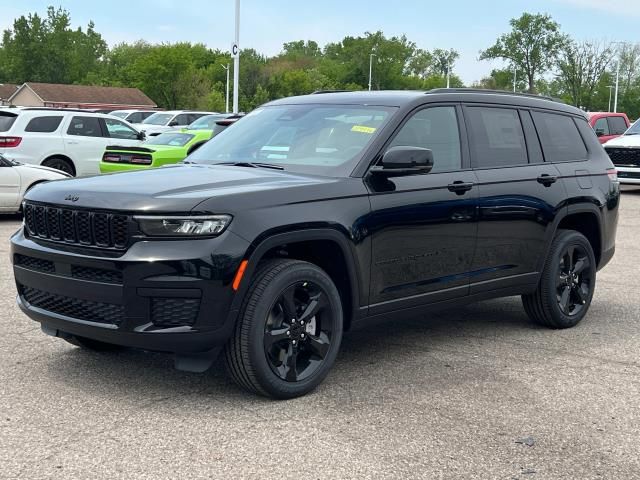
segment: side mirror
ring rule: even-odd
[[[168,126],[173,127],[178,126],[179,124],[177,120],[173,120],[169,122]]]
[[[597,137],[605,136],[604,135],[604,130],[598,129],[595,132]]]
[[[146,135],[145,132],[141,131],[137,133],[137,139],[143,141],[146,139]]]
[[[404,146],[396,146],[389,149],[385,152],[382,158],[382,165],[372,167],[370,171],[373,175],[377,175],[385,177],[393,177],[423,174],[427,174],[432,170],[434,162],[432,150],[420,147]]]

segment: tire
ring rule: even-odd
[[[75,177],[76,174],[74,165],[71,161],[61,157],[52,157],[45,160],[42,164],[44,166],[56,169],[62,171],[71,175]]]
[[[259,265],[244,299],[232,337],[225,346],[224,357],[226,368],[230,376],[239,386],[252,393],[279,399],[286,399],[301,396],[313,390],[324,380],[335,361],[342,338],[343,318],[340,296],[330,277],[318,266],[302,261],[283,259],[265,261]]]
[[[64,338],[67,342],[78,347],[88,350],[100,352],[114,352],[119,351],[125,349],[125,347],[118,345],[103,342],[91,339],[85,337],[75,336],[69,336]]]
[[[555,236],[537,288],[534,293],[521,296],[526,314],[535,322],[546,327],[557,329],[569,328],[578,324],[584,317],[588,311],[596,285],[596,261],[591,245],[585,236],[578,232],[570,230],[560,230]]]

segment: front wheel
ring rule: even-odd
[[[246,390],[266,396],[283,399],[304,395],[318,386],[324,379],[334,363],[341,343],[343,320],[340,296],[330,277],[320,268],[313,264],[297,260],[275,259],[259,265],[243,304],[233,336],[227,344],[224,357],[227,370],[234,381]]]
[[[596,261],[591,245],[585,236],[578,232],[567,230],[561,230],[555,237],[537,288],[534,293],[522,296],[523,304],[526,312],[531,319],[537,323],[552,328],[567,328],[575,326],[583,319],[589,308],[595,288],[596,280]]]

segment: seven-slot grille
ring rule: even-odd
[[[26,203],[24,207],[24,218],[29,235],[51,241],[104,248],[124,249],[128,246],[129,236],[128,229],[130,217],[126,215],[104,212],[94,212],[82,210]]]
[[[625,148],[607,147],[605,149],[614,165],[620,167],[640,167],[640,148]]]

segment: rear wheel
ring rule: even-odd
[[[588,311],[594,293],[596,278],[596,260],[590,243],[583,235],[576,231],[562,230],[555,237],[537,289],[534,293],[522,296],[524,308],[529,317],[538,324],[552,328],[567,328],[572,327],[579,323]]]
[[[65,338],[66,341],[74,345],[84,349],[95,351],[106,352],[123,350],[125,347],[118,345],[103,342],[91,339],[85,337],[75,336],[70,336]]]
[[[340,296],[330,277],[316,265],[301,261],[277,259],[260,265],[254,277],[238,319],[234,334],[225,349],[225,363],[230,376],[242,387],[254,393],[281,399],[297,397],[308,393],[323,381],[335,361],[341,343],[343,322]]]
[[[43,161],[42,165],[47,167],[56,169],[64,172],[70,175],[75,176],[75,169],[72,162],[64,158],[60,157],[53,157]]]

